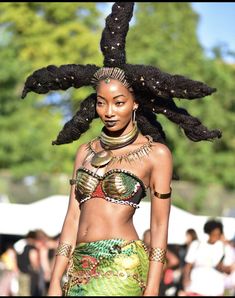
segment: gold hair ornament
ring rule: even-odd
[[[105,83],[110,83],[110,79],[114,79],[119,81],[127,88],[131,87],[130,86],[126,79],[125,74],[123,70],[117,67],[103,67],[96,71],[91,80],[91,84],[95,86],[97,85],[100,80],[105,80]]]
[[[164,264],[166,261],[166,249],[158,248],[151,248],[150,251],[149,256],[149,260],[152,261],[160,262]]]

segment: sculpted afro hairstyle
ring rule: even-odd
[[[142,134],[152,136],[154,141],[165,143],[166,137],[161,125],[157,120],[156,114],[162,114],[181,128],[189,139],[195,142],[205,140],[210,140],[221,137],[221,132],[218,130],[210,130],[202,124],[200,120],[192,116],[184,109],[177,106],[172,98],[179,98],[191,100],[204,97],[212,94],[217,89],[207,86],[205,83],[193,80],[177,74],[173,75],[162,71],[156,67],[145,65],[134,65],[126,63],[125,42],[133,12],[134,2],[116,2],[112,7],[111,13],[107,16],[105,26],[102,33],[100,44],[101,50],[104,57],[103,66],[74,64],[63,65],[59,66],[50,65],[33,72],[26,80],[22,95],[22,99],[26,97],[27,93],[32,91],[40,94],[44,94],[50,91],[61,90],[65,90],[71,87],[78,88],[85,86],[93,85],[94,75],[103,67],[118,68],[125,72],[125,78],[131,86],[139,105],[136,115],[137,124]],[[82,101],[80,108],[73,117],[73,118],[66,123],[58,135],[56,140],[51,143],[58,145],[72,142],[78,139],[84,132],[88,130],[93,119],[98,117],[96,110],[96,93],[92,93],[87,98]]]

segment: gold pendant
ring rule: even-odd
[[[95,167],[101,167],[107,164],[112,160],[113,156],[113,155],[111,151],[103,150],[102,151],[95,153],[96,154],[92,157],[91,161],[91,165]]]

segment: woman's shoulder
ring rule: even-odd
[[[80,156],[86,155],[89,149],[89,146],[91,141],[89,141],[84,143],[83,143],[78,146],[77,148],[76,155],[77,157]]]
[[[83,165],[83,163],[87,156],[89,152],[89,142],[85,142],[87,143],[83,143],[78,146],[77,149],[75,156],[75,167],[78,168],[82,163]]]
[[[149,156],[149,162],[151,165],[151,175],[157,173],[158,176],[160,172],[164,177],[165,175],[168,177],[172,176],[173,166],[173,161],[172,154],[169,148],[164,144],[157,142],[153,142],[152,145],[152,149]]]
[[[162,143],[156,142],[152,142],[151,158],[156,159],[156,158],[159,159],[159,158],[163,159],[167,159],[172,160],[172,155],[171,151],[168,146]]]

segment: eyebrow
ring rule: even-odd
[[[125,95],[121,94],[117,95],[112,98],[115,99],[121,96],[126,97]],[[99,97],[105,100],[105,97],[102,96],[98,94],[97,97]]]

